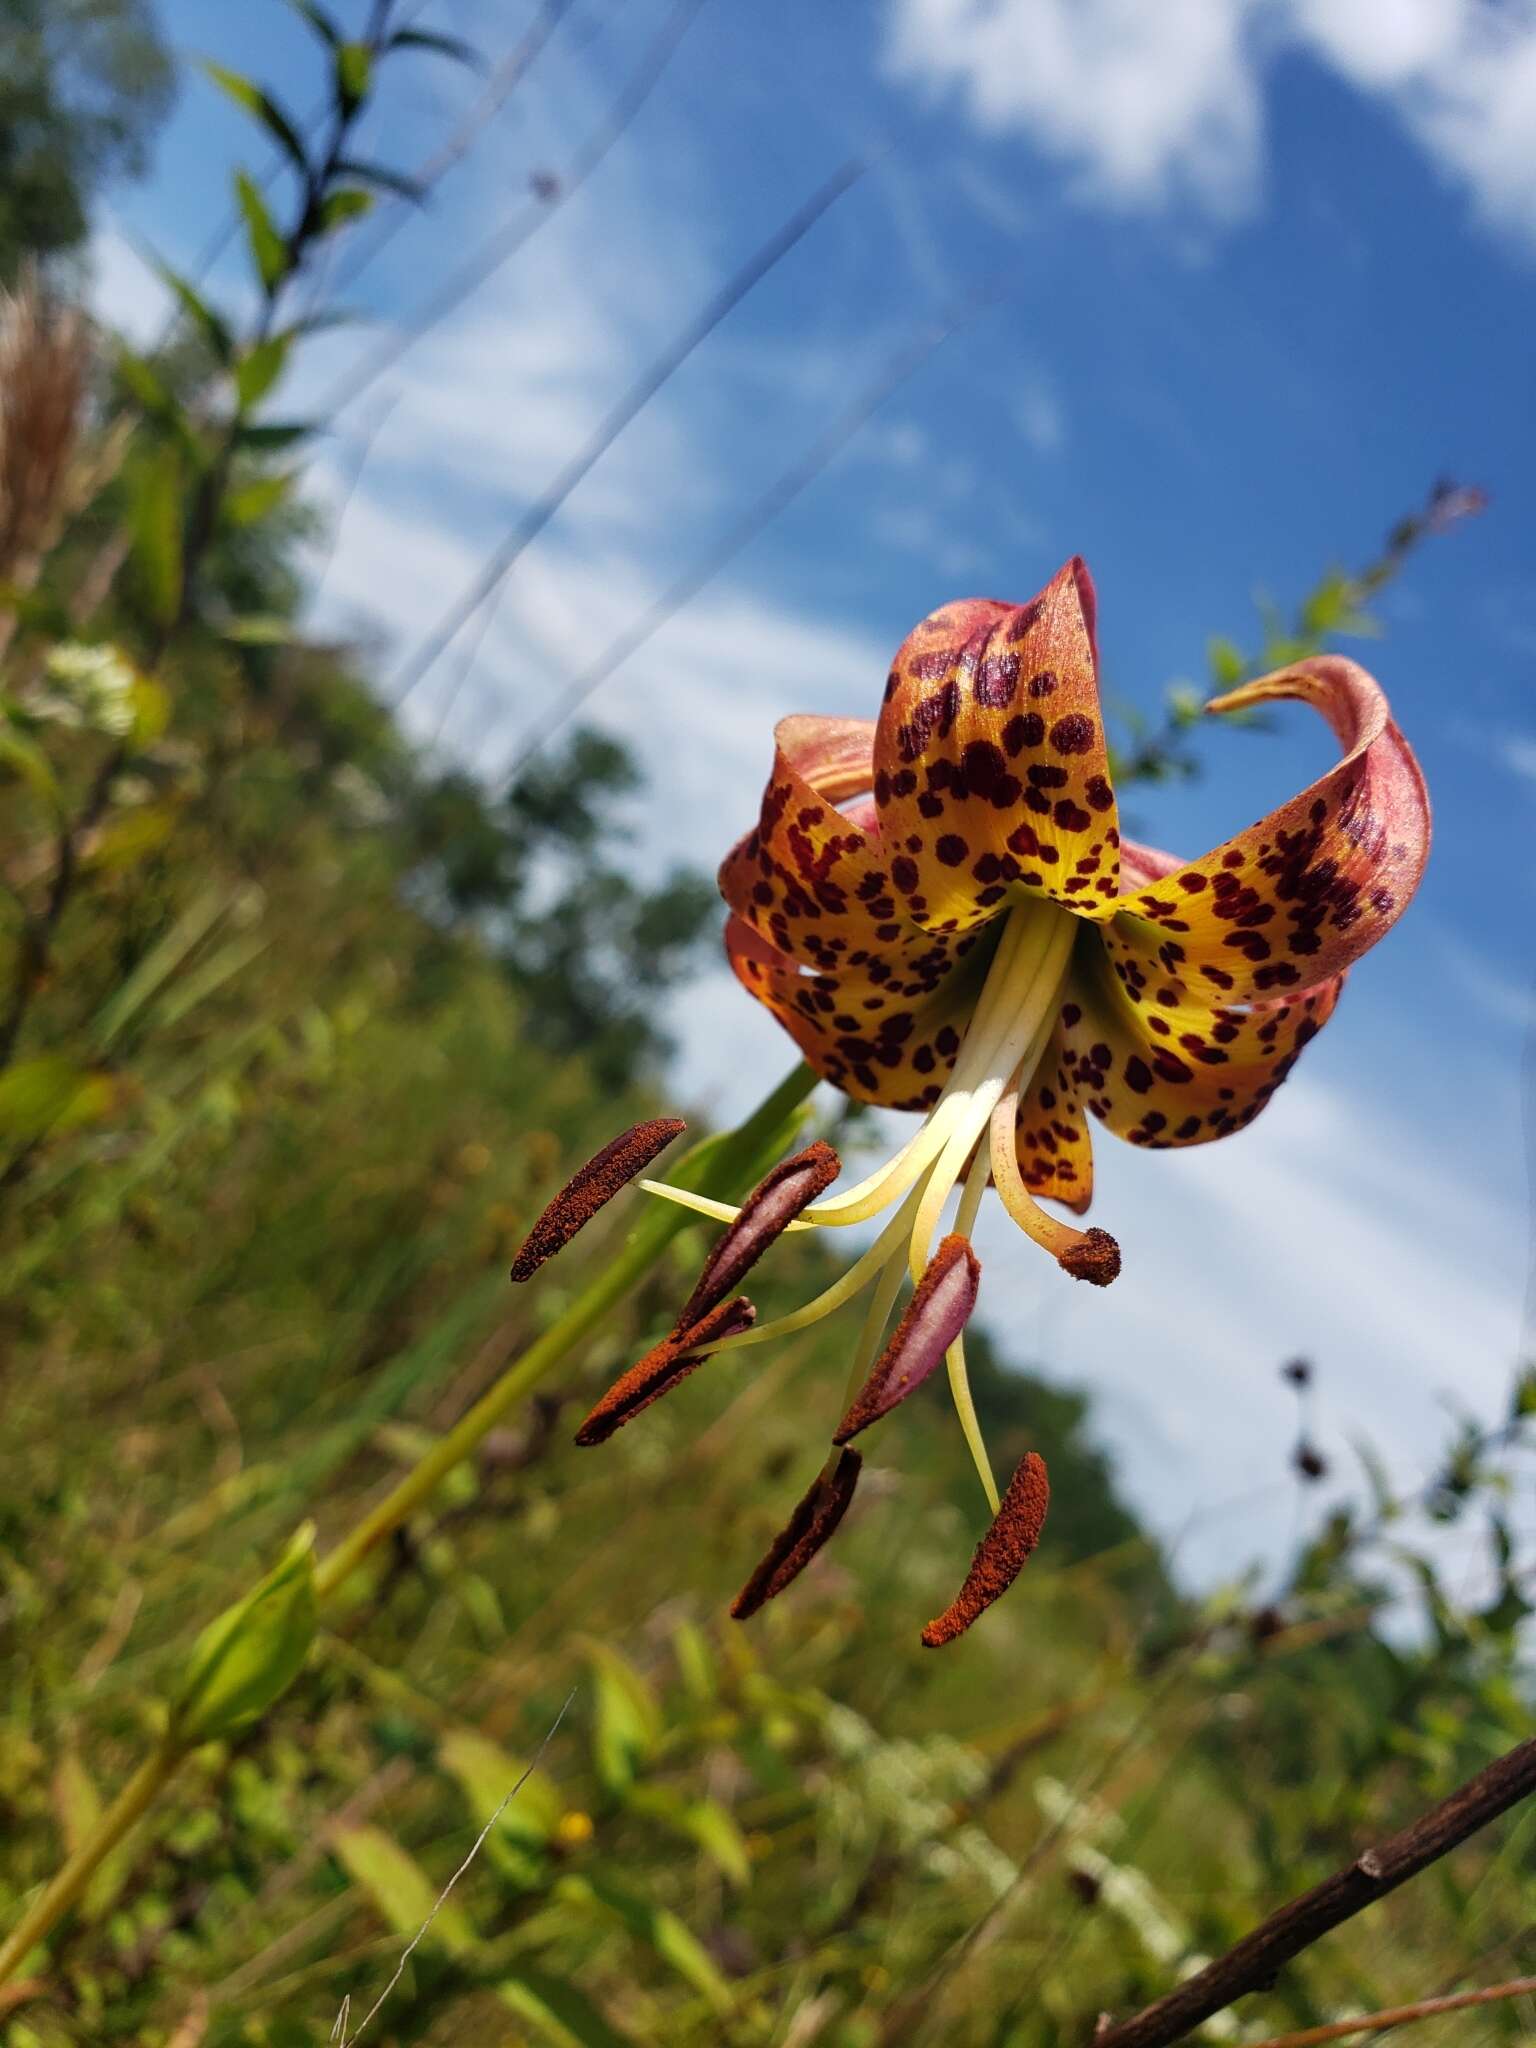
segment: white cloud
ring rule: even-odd
[[[1011,395],[1012,416],[1027,445],[1038,454],[1055,454],[1064,447],[1067,436],[1066,416],[1062,400],[1050,380],[1040,371],[1025,370],[1019,376]]]
[[[895,0],[889,59],[895,75],[930,86],[959,88],[979,126],[990,131],[1018,127],[1076,168],[1084,193],[1120,205],[1141,206],[1189,196],[1218,217],[1239,213],[1249,201],[1258,164],[1260,113],[1255,79],[1243,47],[1244,0],[1046,0]]]
[[[1239,215],[1254,205],[1261,187],[1265,70],[1286,49],[1302,48],[1363,93],[1383,98],[1440,169],[1465,188],[1486,220],[1536,242],[1536,6],[1529,0],[1494,7],[1483,0],[1170,0],[1151,8],[1136,0],[892,0],[889,59],[894,74],[922,88],[958,93],[982,130],[1018,129],[1072,168],[1083,195],[1134,211],[1187,200],[1218,221]]]
[[[172,308],[170,294],[137,247],[119,228],[105,222],[92,237],[89,260],[89,302],[94,315],[123,334],[134,346],[145,347],[155,342],[163,331]]]
[[[1522,734],[1507,735],[1499,749],[1500,757],[1512,773],[1526,781],[1536,783],[1536,737]]]

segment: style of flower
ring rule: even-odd
[[[1334,729],[1342,759],[1302,793],[1202,858],[1187,862],[1122,839],[1099,698],[1093,583],[1075,558],[1027,605],[959,600],[923,619],[896,655],[877,721],[801,716],[784,719],[757,826],[732,849],[721,869],[728,957],[740,982],[777,1017],[818,1075],[858,1101],[922,1114],[919,1127],[894,1156],[846,1192],[829,1193],[839,1162],[825,1145],[782,1163],[739,1209],[649,1180],[641,1185],[729,1224],[671,1335],[588,1418],[578,1441],[597,1442],[709,1356],[792,1334],[873,1289],[828,1463],[736,1606],[746,1612],[790,1582],[841,1520],[858,1474],[848,1443],[946,1363],[957,1409],[995,1517],[957,1603],[924,1637],[947,1642],[1006,1588],[1038,1538],[1046,1498],[1044,1468],[1031,1454],[1000,1503],[966,1386],[962,1332],[977,1299],[980,1271],[969,1236],[989,1182],[1018,1226],[1073,1277],[1105,1286],[1119,1273],[1120,1248],[1103,1229],[1077,1229],[1039,1206],[1047,1198],[1081,1214],[1093,1192],[1089,1113],[1128,1142],[1158,1150],[1232,1135],[1259,1114],[1335,1007],[1346,971],[1403,913],[1429,851],[1429,812],[1422,776],[1376,682],[1351,660],[1323,655],[1237,688],[1206,707],[1221,714],[1292,698],[1311,704]],[[814,1302],[764,1325],[734,1290],[748,1268],[785,1228],[846,1227],[889,1213],[870,1247]],[[891,1339],[885,1333],[906,1276],[915,1289]],[[936,1244],[947,1203],[959,1192],[952,1230]]]

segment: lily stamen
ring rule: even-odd
[[[610,1141],[571,1178],[540,1214],[514,1259],[509,1278],[520,1283],[530,1278],[547,1260],[563,1249],[586,1224],[687,1127],[683,1119],[658,1117],[637,1124]]]
[[[729,1294],[774,1241],[817,1196],[836,1179],[841,1170],[841,1160],[832,1146],[820,1140],[773,1168],[746,1199],[731,1229],[716,1243],[675,1325],[675,1334],[692,1328],[707,1311]]]
[[[928,1378],[948,1352],[976,1306],[981,1269],[967,1238],[952,1234],[943,1240],[909,1301],[894,1336],[880,1356],[858,1396],[833,1433],[833,1443],[841,1447],[896,1406]]]
[[[1050,1215],[1039,1206],[1024,1184],[1017,1160],[1018,1111],[1021,1093],[1029,1078],[1021,1070],[999,1100],[990,1120],[990,1149],[992,1177],[1003,1206],[1014,1222],[1035,1242],[1051,1253],[1063,1270],[1075,1278],[1097,1286],[1108,1286],[1118,1275],[1122,1266],[1119,1245],[1111,1234],[1097,1226],[1081,1232]]]
[[[922,1641],[926,1647],[942,1647],[966,1631],[1010,1587],[1037,1546],[1049,1507],[1050,1491],[1045,1461],[1032,1451],[1021,1460],[993,1520],[977,1548],[961,1591],[945,1612],[923,1628]]]
[[[746,1620],[802,1573],[835,1532],[850,1505],[862,1465],[860,1453],[845,1449],[818,1475],[731,1606],[732,1618]]]
[[[745,1296],[717,1305],[691,1329],[668,1337],[619,1377],[589,1413],[576,1433],[575,1442],[583,1448],[600,1444],[698,1368],[714,1348],[709,1339],[751,1327],[756,1310]]]

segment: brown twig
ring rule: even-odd
[[[1425,1814],[1307,1892],[1288,1902],[1230,1950],[1140,2013],[1095,2035],[1095,2048],[1165,2048],[1244,1995],[1269,1985],[1281,1967],[1310,1945],[1447,1854],[1468,1837],[1536,1791],[1536,1738],[1506,1753]]]
[[[1451,1995],[1425,1998],[1414,2003],[1264,2039],[1252,2048],[1305,2048],[1362,2033],[1380,2031],[1436,2015],[1536,1993],[1536,1976],[1527,1976],[1500,1984]]]

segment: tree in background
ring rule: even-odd
[[[0,280],[11,280],[27,256],[48,257],[78,247],[87,235],[90,202],[107,178],[143,172],[148,142],[173,103],[174,72],[149,0],[0,0]]]

